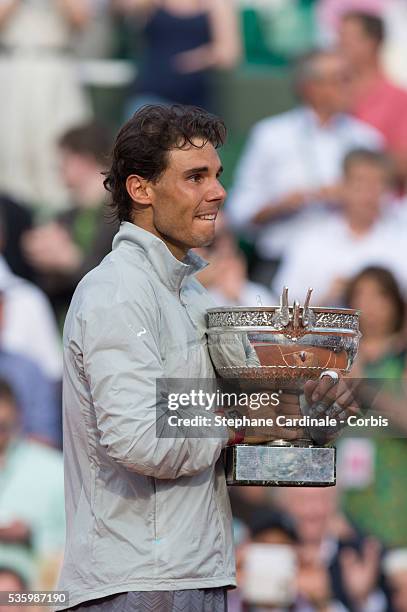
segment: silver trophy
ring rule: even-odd
[[[299,414],[306,415],[308,409],[302,391],[307,380],[320,378],[322,374],[328,370],[344,373],[349,371],[357,353],[360,336],[358,311],[347,309],[310,307],[312,289],[309,288],[303,307],[296,301],[290,308],[288,300],[288,289],[284,288],[279,307],[221,307],[208,310],[208,348],[218,377],[270,389],[281,390],[298,395]],[[225,450],[227,484],[232,485],[331,486],[336,482],[335,457],[336,451],[333,446],[318,446],[318,437],[308,430],[306,437],[294,441],[280,440],[265,444],[238,444]]]

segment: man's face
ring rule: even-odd
[[[348,18],[342,21],[339,30],[339,42],[340,48],[344,55],[352,66],[360,66],[371,61],[373,57],[377,56],[379,50],[379,46],[376,41],[369,37],[364,30],[360,22],[355,19]]]
[[[386,192],[388,176],[385,169],[375,164],[363,161],[355,161],[349,168],[344,178],[343,201],[344,208],[355,215],[366,220],[366,222],[373,221],[377,216],[383,196]]]
[[[156,183],[150,184],[153,233],[161,238],[167,244],[174,255],[182,259],[186,252],[191,248],[208,246],[213,242],[215,235],[215,220],[219,210],[225,199],[226,193],[219,181],[222,169],[219,157],[213,145],[208,142],[202,147],[202,141],[196,140],[194,147],[190,146],[184,149],[174,149],[169,153],[168,168]]]
[[[314,64],[315,76],[311,78],[304,84],[303,93],[305,100],[311,105],[333,114],[347,110],[350,103],[350,77],[349,68],[346,62],[339,54],[333,54],[322,55],[314,60]]]
[[[78,188],[80,189],[89,181],[89,177],[93,177],[98,171],[97,165],[94,159],[89,154],[89,156],[77,153],[61,147],[59,156],[60,162],[60,170],[63,181],[66,187],[74,193]]]
[[[328,531],[329,519],[333,517],[336,511],[336,492],[334,488],[297,488],[293,487],[282,491],[284,508],[294,518],[302,542],[309,543],[317,541],[325,536]]]
[[[394,301],[375,278],[366,276],[361,278],[356,284],[353,292],[352,303],[352,308],[361,310],[361,330],[363,334],[370,334],[375,333],[376,335],[383,334],[383,336],[392,334],[394,330],[394,323],[397,318],[397,313]]]

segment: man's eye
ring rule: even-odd
[[[200,182],[203,178],[201,174],[194,174],[189,177],[189,181],[190,180],[193,182]]]

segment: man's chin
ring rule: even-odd
[[[194,248],[199,248],[208,247],[212,245],[215,239],[215,232],[213,232],[213,234],[209,236],[200,238],[195,241]]]

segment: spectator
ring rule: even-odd
[[[19,353],[33,360],[52,381],[56,382],[61,379],[62,369],[62,361],[59,335],[52,310],[46,297],[40,289],[31,283],[12,274],[2,255],[0,253],[0,292],[3,296],[4,312],[1,344],[4,350]]]
[[[263,284],[251,282],[247,276],[247,268],[245,258],[239,250],[233,235],[227,227],[224,215],[218,215],[216,240],[211,247],[196,250],[210,265],[197,275],[198,279],[210,293],[215,303],[220,306],[248,306],[271,305],[277,302],[269,290]]]
[[[38,580],[43,565],[53,559],[55,572],[57,569],[56,563],[64,544],[63,473],[62,458],[59,452],[34,442],[26,441],[20,435],[20,420],[19,409],[11,389],[4,381],[0,381],[0,556],[3,565],[7,563],[7,559],[14,560],[17,553],[31,565],[33,581]]]
[[[395,549],[387,554],[383,561],[383,568],[385,575],[388,579],[391,593],[391,598],[392,608],[394,612],[407,612],[407,549]]]
[[[33,360],[52,381],[60,381],[62,373],[62,362],[60,340],[54,317],[48,301],[43,292],[33,284],[13,274],[3,256],[0,253],[0,290],[3,302],[3,316],[1,340],[1,345],[4,350],[21,354]]]
[[[339,444],[338,472],[340,485],[344,490],[343,507],[355,523],[366,531],[380,538],[389,546],[407,546],[407,526],[404,518],[407,505],[407,493],[404,486],[404,476],[407,463],[407,444],[405,438],[381,436],[377,439],[343,439]],[[379,379],[387,391],[402,399],[402,379],[406,376],[407,354],[407,341],[404,334],[405,316],[405,303],[395,280],[389,271],[375,266],[363,270],[350,282],[346,294],[346,305],[361,310],[360,323],[362,335],[358,355],[352,375],[358,378]],[[390,416],[389,403],[386,403],[386,416]]]
[[[403,254],[406,248],[405,235],[405,227],[396,221],[386,209],[386,196],[389,185],[389,173],[388,160],[381,154],[366,150],[354,150],[347,155],[344,162],[344,174],[341,199],[341,210],[323,219],[318,217],[299,233],[292,237],[289,251],[280,268],[273,284],[274,292],[279,294],[285,284],[289,287],[291,295],[296,299],[302,299],[308,286],[314,288],[314,304],[333,306],[341,302],[346,281],[368,265],[380,265],[390,269],[407,289],[407,278]]]
[[[229,489],[229,494],[233,516],[250,526],[251,521],[258,511],[270,512],[272,505],[272,497],[270,488],[261,486],[234,486]]]
[[[356,11],[382,18],[384,23],[386,35],[382,47],[381,57],[385,74],[396,84],[402,87],[407,87],[407,72],[404,59],[407,52],[407,45],[405,33],[407,25],[407,8],[405,0],[319,0],[316,11],[318,34],[318,38],[322,43],[330,46],[337,43],[339,26],[342,18],[346,13]]]
[[[405,0],[387,0],[384,7],[383,18],[385,23],[386,37],[383,53],[383,65],[386,73],[390,79],[403,88],[407,88],[407,70],[405,60],[407,53],[407,42],[405,33],[407,29],[407,5]]]
[[[373,609],[384,612],[386,608],[386,599],[381,587],[379,566],[380,560],[380,545],[374,540],[361,538],[351,526],[345,526],[347,530],[339,534],[335,528],[335,520],[339,513],[338,508],[337,492],[335,488],[315,488],[294,487],[277,489],[277,502],[283,512],[287,513],[295,522],[300,540],[299,553],[299,592],[305,599],[316,607],[326,605],[331,600],[340,603],[350,610],[367,611]]]
[[[0,80],[2,84],[2,92],[0,96],[0,131],[2,135],[0,147],[1,187],[3,191],[37,208],[42,206],[51,210],[60,209],[66,204],[66,196],[61,184],[56,163],[56,142],[59,135],[88,116],[89,110],[71,56],[71,38],[72,30],[85,27],[90,18],[89,0],[0,0],[0,39],[2,50],[0,61]]]
[[[380,57],[381,48],[385,37],[384,25],[381,18],[367,13],[354,11],[344,15],[339,31],[340,45],[343,52],[348,60],[352,70],[352,89],[353,111],[356,117],[372,125],[383,134],[388,148],[394,159],[396,172],[404,187],[407,177],[407,91],[400,88],[389,81],[383,74]]]
[[[24,433],[40,441],[59,447],[61,443],[61,417],[57,399],[57,392],[59,388],[48,379],[38,365],[30,359],[20,354],[4,350],[1,345],[1,339],[3,324],[3,297],[0,292],[0,377],[8,382],[11,387],[20,407],[22,429]]]
[[[362,334],[356,363],[357,373],[360,377],[389,379],[400,379],[406,374],[407,344],[404,332],[405,326],[406,305],[395,278],[390,271],[379,267],[372,266],[364,269],[352,279],[346,289],[345,303],[350,307],[361,310],[360,326]]]
[[[22,592],[26,592],[29,587],[24,577],[17,571],[14,568],[0,565],[0,593],[5,593],[11,591]],[[14,612],[24,612],[28,609],[26,606],[14,604],[13,607]],[[6,604],[4,605],[0,604],[0,612],[10,612],[10,605]]]
[[[20,241],[23,233],[32,227],[32,212],[26,207],[5,195],[0,194],[0,222],[3,228],[3,254],[7,262],[13,273],[29,280],[33,279],[33,271],[22,251]]]
[[[299,538],[295,523],[288,515],[274,510],[259,509],[258,511],[255,511],[250,522],[251,533],[253,542],[268,544],[284,544],[294,546],[299,542]]]
[[[277,603],[281,604],[281,600],[295,599],[296,563],[296,546],[298,542],[298,535],[294,524],[287,515],[260,508],[252,515],[251,526],[251,541],[246,541],[239,550],[239,561],[241,566],[238,578],[238,590],[229,594],[228,603],[232,610],[248,612],[262,612],[266,610],[276,610]],[[298,601],[289,609],[293,612],[313,612],[308,608],[304,610]],[[261,556],[261,565],[257,561],[259,552]],[[260,600],[262,605],[256,605]],[[277,609],[282,609],[280,604]]]
[[[336,44],[339,26],[343,15],[352,11],[362,11],[367,14],[377,16],[382,14],[385,7],[391,0],[319,0],[317,5],[316,14],[319,30],[319,38],[323,44],[331,45]]]
[[[146,103],[179,103],[199,106],[203,108],[212,107],[209,76],[214,68],[226,69],[234,67],[240,57],[240,41],[237,17],[231,2],[227,0],[210,0],[205,2],[198,0],[113,0],[113,4],[119,11],[136,16],[143,22],[143,30],[145,42],[145,52],[141,62],[140,73],[134,86],[128,112],[129,116]]]
[[[64,183],[71,193],[72,201],[72,208],[56,217],[54,221],[26,233],[22,242],[25,254],[38,274],[38,281],[50,298],[62,323],[77,283],[84,275],[99,263],[111,249],[113,237],[119,225],[109,217],[102,174],[105,169],[111,143],[109,134],[104,127],[95,123],[91,123],[72,129],[63,135],[59,142],[61,161],[61,171]]]
[[[355,147],[379,148],[383,140],[375,130],[345,112],[349,104],[348,69],[340,54],[329,51],[315,51],[304,57],[297,66],[296,88],[304,104],[281,115],[263,120],[253,129],[245,152],[236,171],[235,185],[228,202],[226,210],[233,225],[237,230],[246,231],[248,224],[257,232],[256,245],[258,254],[265,266],[265,275],[260,275],[265,282],[270,283],[272,271],[270,262],[281,257],[292,242],[291,238],[294,227],[303,227],[309,208],[318,210],[318,204],[322,202],[325,207],[336,202],[338,196],[337,189],[343,156]]]
[[[74,40],[74,52],[76,57],[86,60],[94,60],[107,59],[114,55],[116,51],[115,46],[117,33],[115,30],[112,11],[110,9],[111,0],[88,0],[91,17],[86,24],[86,28],[76,29]]]
[[[220,258],[216,253],[206,255],[202,253],[203,257],[211,263],[211,283],[207,285],[204,277],[197,277],[208,290],[216,304],[220,306],[270,306],[277,303],[276,299],[272,294],[264,285],[250,281],[247,277],[247,268],[246,261],[242,253],[236,250]]]

